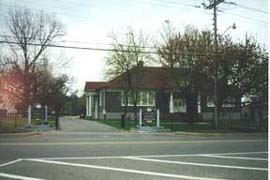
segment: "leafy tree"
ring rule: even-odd
[[[221,109],[225,99],[230,96],[233,96],[239,99],[243,96],[248,96],[257,100],[265,100],[268,96],[267,92],[268,82],[268,55],[264,49],[260,47],[253,37],[247,37],[244,43],[241,42],[235,43],[229,35],[223,37],[219,35],[218,38],[218,54],[214,54],[214,42],[213,34],[209,31],[199,31],[192,27],[188,26],[183,34],[178,33],[170,36],[164,44],[160,46],[159,51],[161,64],[164,66],[170,67],[172,76],[174,78],[178,88],[181,93],[186,99],[187,105],[187,113],[192,124],[192,114],[196,113],[195,108],[189,111],[188,106],[193,106],[190,104],[196,104],[195,99],[197,92],[208,94],[213,94],[214,84],[214,79],[217,79],[217,98],[214,105],[218,107],[218,113]]]
[[[164,44],[160,46],[158,50],[161,64],[166,67],[169,67],[171,76],[173,78],[181,97],[185,98],[187,106],[187,112],[188,118],[190,123],[193,124],[195,117],[197,113],[197,105],[198,91],[204,89],[201,87],[207,87],[201,84],[207,85],[209,83],[209,79],[205,72],[206,69],[201,68],[206,58],[206,53],[205,53],[208,49],[212,49],[212,45],[208,44],[211,39],[209,32],[200,33],[199,31],[192,27],[188,26],[183,34],[179,33],[170,35],[167,40]],[[212,55],[209,53],[209,58]]]

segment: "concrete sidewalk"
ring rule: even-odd
[[[232,138],[237,138],[252,139],[257,138],[268,138],[268,133],[266,132],[249,132],[251,133],[245,132],[228,132],[224,133],[218,132],[189,132],[179,131],[174,133],[177,135],[190,136],[213,137],[217,137]]]

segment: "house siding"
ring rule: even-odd
[[[170,97],[169,93],[161,92],[157,92],[156,95],[156,107],[160,109],[160,112],[168,113],[169,111],[169,101]]]
[[[111,112],[113,113],[117,113],[121,112],[121,92],[106,92],[105,99],[105,103],[106,111],[107,113]]]

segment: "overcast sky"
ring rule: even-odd
[[[105,44],[112,43],[108,36],[112,30],[122,32],[124,27],[130,26],[136,31],[141,30],[151,36],[159,36],[165,20],[169,20],[172,25],[179,31],[183,31],[183,27],[189,24],[193,25],[200,29],[212,29],[212,10],[205,10],[196,6],[201,6],[201,3],[209,4],[208,0],[0,0],[1,23],[3,24],[5,19],[4,13],[11,7],[25,7],[34,11],[38,11],[42,10],[48,13],[54,13],[66,26],[67,35],[63,39],[69,41],[68,45],[84,47],[95,47],[110,48]],[[231,34],[235,40],[242,40],[246,33],[254,35],[257,39],[259,43],[264,44],[268,49],[268,35],[267,29],[269,24],[267,21],[268,4],[267,0],[226,0],[226,2],[234,2],[238,5],[229,5],[223,3],[219,5],[220,12],[218,12],[218,29],[219,33],[223,33],[226,29],[234,23],[236,23],[237,29],[233,30],[228,30],[226,34]],[[101,81],[105,80],[103,75],[104,69],[106,52],[100,51],[92,51],[82,50],[67,49],[63,50],[54,50],[54,52],[61,53],[64,57],[72,59],[68,68],[61,69],[74,78],[73,89],[78,89],[82,92],[85,81]],[[7,32],[0,30],[1,36]]]

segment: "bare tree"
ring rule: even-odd
[[[124,112],[124,118],[127,113],[127,107],[129,102],[132,102],[134,109],[134,114],[135,122],[137,117],[137,106],[139,95],[139,91],[137,85],[137,79],[140,78],[138,73],[141,69],[140,63],[145,62],[151,58],[149,55],[143,52],[144,51],[143,47],[146,46],[147,38],[141,31],[136,37],[132,29],[128,28],[124,35],[122,39],[113,32],[110,37],[113,41],[113,48],[115,51],[109,54],[109,55],[106,59],[106,66],[107,64],[106,75],[107,77],[112,78],[117,76],[122,75],[122,79],[120,80],[121,85],[124,90],[124,101],[125,105]]]
[[[42,60],[42,56],[45,51],[49,45],[53,43],[65,35],[63,24],[53,16],[46,14],[43,12],[38,13],[34,13],[27,9],[11,9],[8,13],[7,23],[10,36],[7,36],[6,40],[13,43],[9,45],[11,57],[8,62],[14,66],[16,66],[20,73],[23,77],[23,106],[24,108],[31,103],[33,94],[31,91],[31,74],[35,73],[38,62]]]

